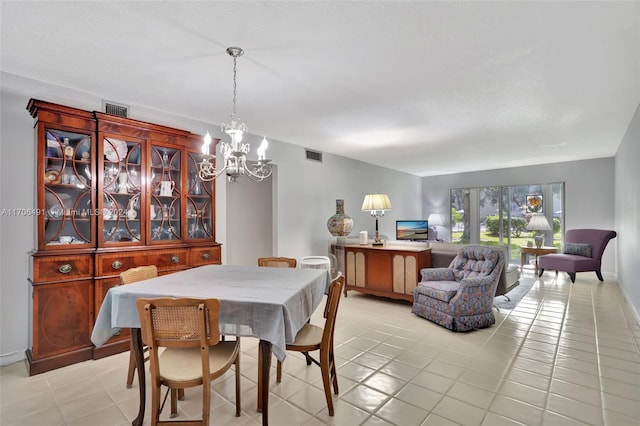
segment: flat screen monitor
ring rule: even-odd
[[[428,220],[396,220],[396,240],[406,240],[417,241],[428,240]]]

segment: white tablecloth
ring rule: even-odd
[[[106,295],[98,315],[91,338],[96,347],[102,345],[121,328],[139,328],[140,324],[135,301],[141,297],[174,297],[217,298],[221,301],[220,320],[220,332],[225,335],[250,336],[271,342],[274,355],[282,362],[286,354],[286,343],[292,343],[297,333],[307,321],[320,303],[326,290],[330,277],[326,270],[222,265],[207,265],[131,284],[111,288]]]

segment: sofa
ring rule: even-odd
[[[445,243],[443,242],[428,242],[429,246],[432,250],[431,255],[432,263],[432,267],[437,268],[441,267],[444,268],[448,267],[458,253],[459,249],[464,246],[460,244]],[[496,289],[495,296],[504,296],[508,298],[507,293],[514,288],[519,285],[520,271],[518,266],[514,264],[510,264],[505,261]],[[502,246],[499,247],[504,251],[506,260],[506,248]]]

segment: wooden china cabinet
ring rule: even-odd
[[[199,180],[197,169],[202,138],[190,132],[97,112],[90,112],[32,99],[27,108],[35,119],[37,154],[37,247],[31,254],[30,282],[32,289],[32,325],[31,348],[27,350],[30,375],[89,359],[106,356],[129,349],[128,330],[123,332],[98,349],[91,344],[90,335],[103,299],[109,288],[120,284],[119,274],[128,268],[152,264],[156,265],[161,275],[201,265],[221,263],[221,246],[215,240],[215,184]]]

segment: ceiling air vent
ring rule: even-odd
[[[114,115],[117,116],[127,118],[128,116],[129,107],[125,105],[113,103],[113,102],[103,100],[103,109],[106,114]]]
[[[322,163],[322,152],[314,151],[309,149],[305,149],[306,155],[306,159],[309,160],[318,162]]]

